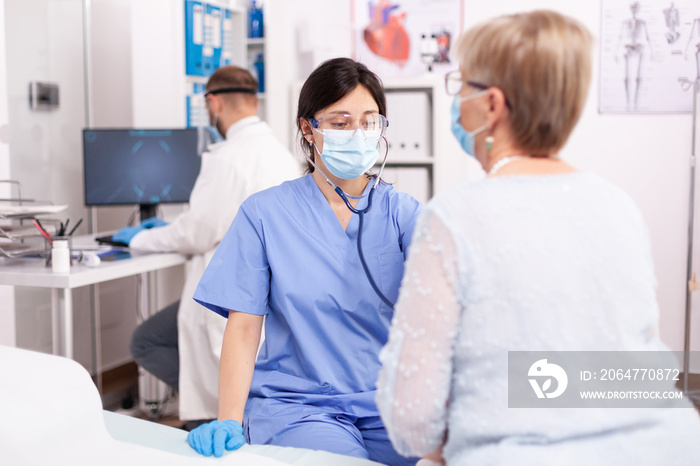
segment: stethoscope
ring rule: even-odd
[[[349,210],[353,213],[358,215],[359,221],[357,240],[357,247],[360,260],[364,271],[373,289],[378,296],[390,309],[394,310],[394,305],[381,291],[374,280],[365,259],[362,247],[362,233],[365,214],[371,210],[373,196],[381,179],[381,175],[385,166],[388,154],[388,144],[385,137],[382,135],[386,148],[385,153],[379,173],[376,175],[376,179],[367,196],[367,205],[363,209],[359,209],[352,206],[349,199],[360,199],[366,196],[352,196],[346,193],[338,186],[333,183],[313,161],[305,152],[305,156],[307,160],[324,178],[331,187],[341,198]]]

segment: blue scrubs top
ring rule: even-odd
[[[372,288],[363,270],[356,246],[359,218],[354,214],[345,232],[311,174],[252,195],[243,204],[203,275],[194,296],[197,302],[227,318],[229,310],[265,316],[265,340],[258,356],[249,397],[269,397],[289,402],[309,404],[359,417],[379,416],[375,403],[376,381],[380,367],[378,355],[386,341],[393,311],[381,301]],[[362,236],[363,252],[375,282],[389,300],[396,301],[415,222],[421,205],[409,195],[397,192],[389,185],[380,183],[374,194],[372,209],[365,215]],[[363,208],[368,200],[364,196],[357,207]],[[364,190],[367,195],[373,183],[372,179]]]

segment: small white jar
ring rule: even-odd
[[[68,273],[70,270],[70,251],[68,247],[68,240],[54,240],[52,246],[51,255],[52,267],[53,273]]]

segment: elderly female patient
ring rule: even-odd
[[[489,175],[482,181],[461,185],[431,201],[418,221],[389,340],[381,355],[383,366],[378,385],[378,406],[393,444],[401,454],[426,456],[437,463],[480,465],[700,464],[700,422],[694,409],[553,409],[508,409],[508,351],[646,351],[666,349],[657,337],[658,310],[649,240],[642,217],[628,195],[594,174],[578,171],[557,157],[582,112],[590,79],[591,35],[578,21],[547,10],[493,19],[466,32],[456,45],[461,69],[446,77],[447,91],[455,94],[452,112],[453,132],[466,152],[475,157]]]

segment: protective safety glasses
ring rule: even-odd
[[[447,73],[445,76],[445,90],[448,95],[453,96],[459,94],[465,84],[470,86],[476,89],[483,90],[489,89],[491,86],[474,81],[464,80],[460,70],[455,70]],[[505,101],[507,108],[511,109],[510,103],[507,97],[506,97]]]
[[[377,140],[383,136],[389,124],[388,120],[382,115],[378,113],[371,113],[358,116],[360,117],[347,114],[331,114],[319,119],[311,118],[308,120],[312,127],[325,137],[330,137],[339,142],[352,140],[359,129],[364,137],[368,139],[376,138]]]
[[[448,72],[445,76],[445,89],[447,94],[451,96],[457,95],[465,84],[469,85],[477,89],[484,90],[489,88],[490,86],[475,82],[471,81],[467,81],[463,80],[462,74],[460,70],[453,70],[455,71]]]

